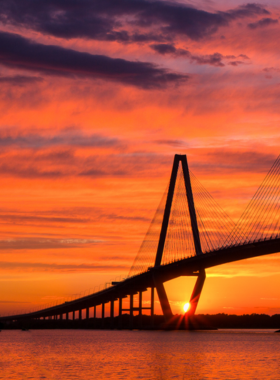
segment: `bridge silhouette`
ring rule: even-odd
[[[212,197],[189,169],[186,155],[175,155],[169,186],[165,193],[127,278],[122,281],[112,282],[108,288],[72,301],[67,302],[30,313],[1,317],[0,321],[7,322],[40,319],[49,319],[62,320],[75,319],[75,313],[78,312],[78,320],[89,319],[91,307],[93,310],[93,318],[96,319],[96,308],[101,305],[102,310],[101,319],[103,327],[105,318],[105,305],[110,303],[110,315],[111,327],[122,328],[122,321],[123,313],[127,312],[130,317],[130,327],[133,328],[133,321],[134,313],[138,313],[141,327],[143,310],[148,310],[151,316],[152,324],[154,319],[155,289],[166,321],[172,321],[173,315],[164,285],[168,281],[183,276],[197,276],[194,288],[189,301],[190,307],[185,315],[194,316],[197,307],[206,277],[206,269],[223,264],[264,255],[280,252],[280,220],[279,216],[280,200],[280,155],[276,160],[236,224],[229,217],[219,206]],[[143,307],[143,292],[150,290],[150,302],[148,306]],[[114,326],[115,320],[115,302],[118,302],[118,326]],[[124,307],[123,300],[129,296],[129,307]],[[135,295],[139,296],[135,305]]]

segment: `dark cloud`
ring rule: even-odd
[[[266,27],[272,25],[278,24],[278,20],[276,19],[268,18],[264,18],[258,21],[253,23],[249,23],[248,26],[250,29],[254,29]]]
[[[23,148],[31,148],[36,149],[53,147],[60,146],[104,148],[111,147],[119,147],[124,145],[119,139],[96,134],[88,135],[83,134],[75,129],[68,129],[70,130],[65,130],[52,136],[48,136],[40,135],[35,133],[10,135],[12,134],[8,131],[4,132],[0,132],[0,147],[11,147],[13,146]],[[58,159],[62,159],[64,157],[55,157]],[[65,155],[66,151],[62,154]],[[69,155],[69,151],[67,154]]]
[[[14,0],[0,0],[0,19],[4,23],[25,27],[58,37],[67,38],[86,38],[111,41],[117,41],[126,43],[130,41],[160,41],[170,38],[169,34],[184,35],[195,40],[208,36],[217,31],[219,27],[226,26],[233,20],[258,15],[266,15],[270,13],[258,4],[249,4],[224,12],[213,13],[197,9],[189,5],[170,1],[134,0],[72,0],[68,1],[60,0]],[[138,29],[145,29],[143,33]]]
[[[271,13],[268,11],[263,7],[259,4],[253,3],[249,3],[238,7],[225,13],[227,17],[233,19],[237,19],[245,17],[249,17],[259,15],[268,15]]]
[[[24,86],[28,84],[32,84],[42,82],[43,80],[43,78],[39,77],[30,76],[14,75],[16,76],[11,76],[1,77],[0,75],[0,83],[4,84],[6,83],[9,85],[20,86]]]
[[[178,49],[172,44],[153,44],[149,46],[158,53],[163,55],[168,54],[178,54]]]
[[[194,62],[201,65],[207,64],[209,65],[222,67],[226,65],[222,62],[222,61],[224,57],[222,54],[218,53],[213,53],[215,54],[196,56],[197,55],[192,55],[190,59]]]
[[[87,53],[83,53],[69,49],[51,45],[45,45],[34,42],[15,34],[0,32],[0,63],[9,67],[30,70],[40,72],[51,75],[57,75],[71,77],[83,77],[113,81],[136,86],[145,89],[166,87],[169,83],[180,83],[185,81],[189,78],[188,75],[172,73],[153,64],[145,62],[134,62],[121,59],[115,59],[102,55],[94,55]]]
[[[243,61],[237,60],[224,63],[223,60],[233,59],[240,58],[245,60],[249,59],[245,54],[241,54],[237,57],[233,55],[229,55],[225,56],[217,52],[212,54],[204,55],[197,55],[193,54],[187,50],[181,48],[177,49],[173,44],[153,44],[149,46],[155,51],[160,54],[164,55],[169,54],[178,57],[178,56],[185,57],[190,60],[190,61],[200,65],[204,65],[205,64],[220,67],[224,67],[226,63],[227,64],[234,66],[245,63]]]

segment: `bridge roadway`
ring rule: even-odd
[[[280,252],[280,238],[267,240],[224,248],[180,260],[169,264],[157,266],[150,268],[145,272],[127,279],[99,292],[68,302],[52,307],[31,313],[1,317],[0,321],[15,321],[46,318],[63,319],[62,317],[65,313],[65,319],[68,319],[70,313],[79,311],[79,319],[82,319],[82,310],[86,309],[86,318],[89,318],[89,308],[94,307],[94,314],[96,317],[96,307],[102,304],[102,316],[104,319],[104,305],[110,302],[110,316],[114,318],[114,301],[119,301],[120,317],[123,311],[128,311],[132,317],[134,311],[138,311],[141,315],[143,309],[150,309],[152,317],[154,312],[154,288],[156,288],[159,294],[163,290],[163,299],[164,297],[164,290],[163,283],[181,276],[197,276],[203,271],[208,268],[236,261],[260,256]],[[150,307],[142,307],[142,292],[147,290],[147,288],[151,288],[151,303]],[[123,309],[122,300],[130,296],[130,305],[129,309]],[[136,308],[133,303],[133,295],[139,293],[139,304]]]

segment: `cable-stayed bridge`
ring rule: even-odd
[[[189,171],[186,155],[175,155],[169,186],[162,199],[139,251],[131,268],[128,278],[119,282],[113,282],[109,288],[78,299],[31,313],[1,317],[0,321],[15,321],[35,319],[57,319],[64,320],[73,319],[78,311],[78,319],[82,319],[84,310],[85,318],[89,320],[90,308],[93,308],[93,315],[96,319],[96,308],[101,305],[102,309],[102,322],[105,317],[105,305],[109,302],[112,327],[114,322],[115,312],[115,303],[118,302],[118,327],[122,328],[122,318],[123,312],[129,312],[132,328],[134,313],[138,313],[141,319],[143,310],[149,310],[153,321],[154,311],[154,298],[156,289],[164,317],[166,321],[172,320],[172,312],[164,286],[165,282],[181,276],[196,276],[197,278],[190,300],[190,307],[187,314],[191,316],[195,313],[203,287],[206,276],[205,269],[215,266],[239,260],[280,252],[280,155],[276,160],[237,223],[236,225],[219,206],[194,175]],[[143,292],[150,290],[150,305],[143,307]],[[123,300],[129,296],[129,307],[124,307]],[[135,305],[135,295],[139,295]]]

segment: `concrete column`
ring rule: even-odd
[[[89,317],[89,307],[87,307],[86,310],[86,318],[88,321]]]
[[[102,303],[102,328],[104,328],[105,324],[105,305],[106,304]]]
[[[75,311],[73,311],[72,314],[72,320],[75,320]]]
[[[79,320],[82,320],[82,309],[80,309],[79,312]]]
[[[193,292],[191,296],[190,303],[190,308],[188,312],[185,314],[190,315],[194,315],[199,301],[203,286],[206,278],[206,274],[205,269],[201,269],[197,278]]]
[[[151,290],[151,327],[154,327],[154,288],[152,285]]]
[[[63,318],[63,314],[61,312],[60,316],[60,320],[64,319]]]
[[[114,327],[114,300],[112,299],[110,303],[110,321],[111,329],[115,328]]]
[[[139,327],[141,330],[142,326],[142,291],[139,291]]]
[[[120,295],[119,300],[119,311],[118,324],[118,328],[121,329],[122,329],[122,298]]]
[[[131,293],[130,296],[130,329],[133,329],[133,293]]]
[[[66,320],[69,320],[69,314],[70,313],[66,312]]]
[[[157,291],[160,303],[166,322],[170,320],[171,319],[173,315],[169,302],[163,283],[160,279],[155,276],[154,277],[154,281]]]
[[[94,316],[94,327],[96,328],[97,323],[96,322],[96,307],[98,306],[94,305],[93,318]]]

